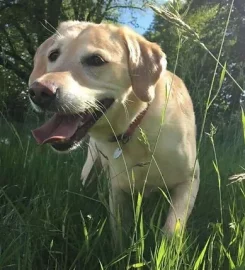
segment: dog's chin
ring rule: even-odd
[[[39,144],[50,144],[53,149],[58,152],[62,152],[66,153],[75,149],[82,143],[88,132],[96,123],[106,112],[110,108],[114,101],[115,100],[111,98],[107,98],[98,102],[95,110],[91,108],[81,113],[75,114],[63,114],[55,113],[52,118],[40,127],[32,131],[34,137]]]

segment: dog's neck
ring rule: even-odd
[[[124,133],[116,135],[114,135],[111,137],[109,139],[110,142],[117,142],[121,141],[124,144],[126,144],[129,140],[133,134],[135,130],[140,124],[146,113],[149,107],[149,103],[146,108],[140,113],[137,116],[130,124],[128,128]]]
[[[141,101],[132,93],[127,97],[127,101],[123,103],[115,103],[111,109],[108,112],[104,118],[100,121],[90,130],[89,135],[95,139],[95,140],[107,142],[113,141],[117,141],[120,136],[124,134],[131,136],[142,121],[147,111],[149,104]]]

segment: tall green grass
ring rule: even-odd
[[[187,229],[183,239],[176,237],[171,240],[165,239],[159,241],[167,205],[160,191],[158,198],[151,199],[144,213],[137,206],[141,204],[141,197],[136,202],[137,234],[132,245],[121,254],[117,254],[111,243],[111,234],[108,219],[108,192],[106,179],[102,176],[91,185],[84,189],[79,178],[86,151],[81,149],[67,155],[59,155],[46,146],[37,146],[30,134],[31,125],[9,124],[4,119],[1,123],[0,142],[0,245],[0,263],[1,269],[179,269],[187,270],[200,269],[220,270],[229,269],[245,269],[245,192],[244,183],[240,182],[229,185],[228,177],[237,172],[242,172],[241,166],[244,166],[244,147],[242,126],[233,124],[225,130],[211,130],[204,138],[201,145],[200,159],[201,171],[201,182],[200,189],[194,209],[187,225]]]

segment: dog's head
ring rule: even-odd
[[[155,93],[154,88],[162,72],[166,67],[165,55],[157,45],[148,41],[128,28],[107,24],[97,24],[74,21],[69,21],[60,24],[56,33],[48,39],[38,48],[34,60],[34,67],[29,80],[29,94],[32,105],[38,111],[47,111],[55,113],[53,117],[41,127],[32,132],[39,143],[50,143],[56,150],[63,151],[74,148],[94,125],[116,104],[124,103],[128,95],[133,92],[141,102],[150,102],[154,99]]]

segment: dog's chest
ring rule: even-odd
[[[164,143],[160,140],[159,146],[154,150],[154,144],[149,141],[145,141],[138,136],[136,136],[125,144],[121,144],[120,148],[116,143],[103,145],[98,145],[103,157],[107,159],[109,166],[111,182],[125,191],[130,192],[130,186],[141,192],[145,185],[146,193],[159,187],[165,188],[166,186],[170,188],[176,184],[180,179],[179,175],[180,175],[179,169],[176,167],[176,163],[173,163],[173,158],[168,155],[174,154],[168,148],[168,142]],[[154,157],[152,156],[153,150],[154,151]]]

